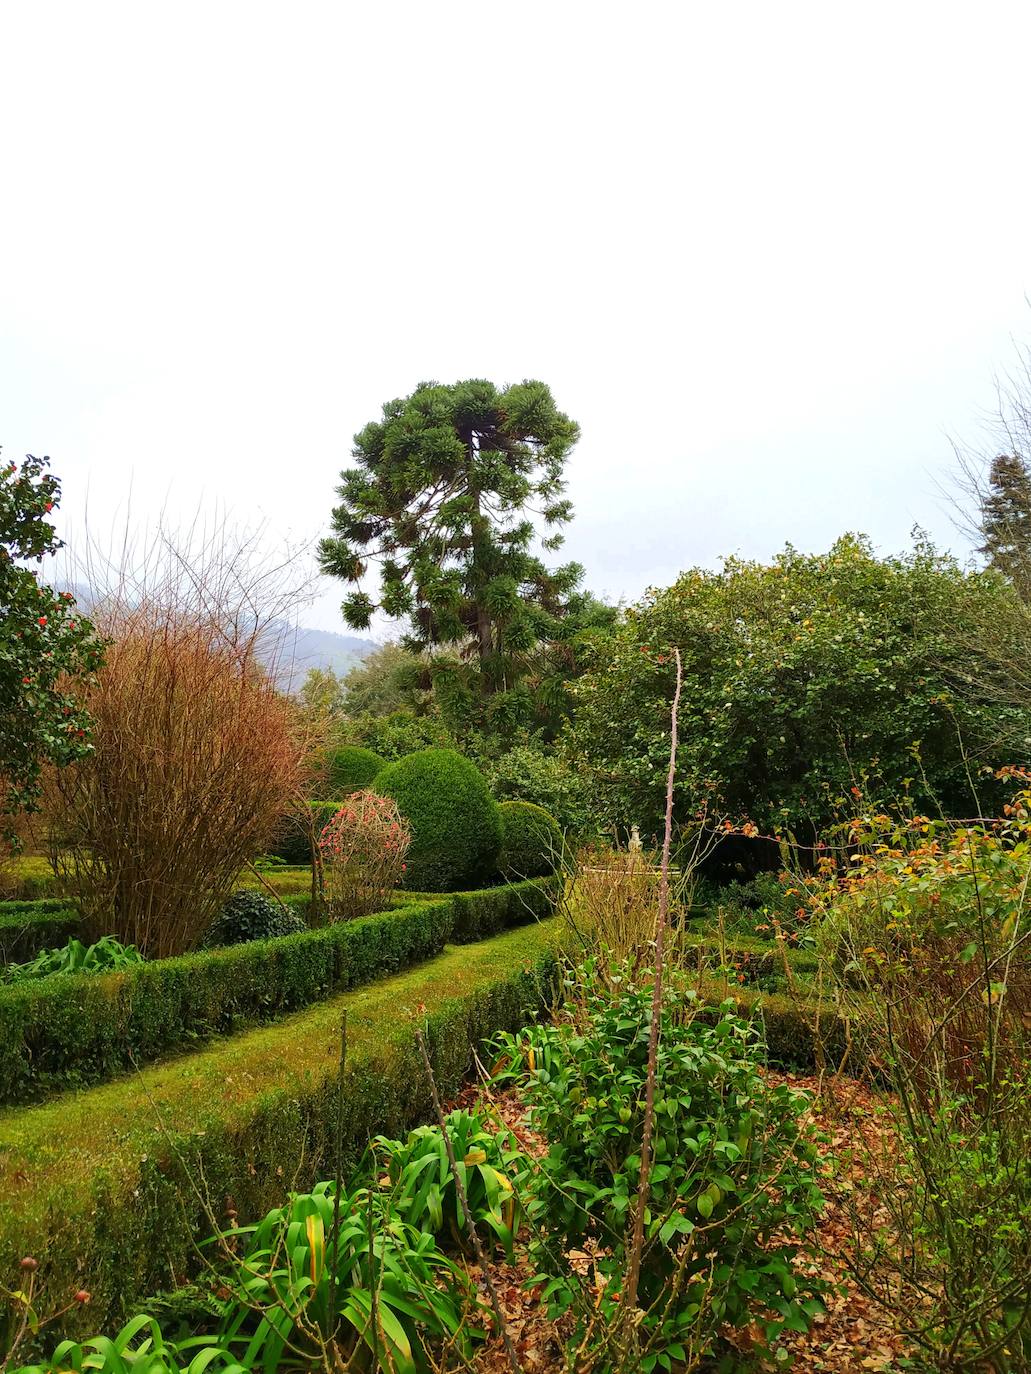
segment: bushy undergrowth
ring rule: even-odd
[[[761,1072],[764,1055],[754,1028],[725,1004],[714,1019],[705,1015],[695,990],[674,977],[664,992],[655,1104],[656,1132],[639,1295],[636,1366],[645,1371],[683,1361],[689,1368],[721,1348],[721,1329],[758,1322],[771,1346],[782,1331],[804,1331],[820,1309],[820,1284],[802,1280],[793,1267],[799,1236],[812,1226],[822,1199],[815,1180],[816,1146],[807,1123],[808,1098],[784,1085],[770,1085]],[[628,1262],[628,1236],[638,1185],[652,997],[649,981],[625,965],[605,970],[590,962],[567,981],[567,1001],[557,1020],[503,1040],[509,1076],[520,1083],[531,1105],[531,1123],[548,1142],[529,1205],[530,1221],[540,1229],[535,1251],[551,1313],[574,1315],[579,1340],[594,1349],[597,1368],[621,1368],[627,1356],[619,1302]],[[585,1294],[573,1271],[548,1270],[548,1256],[568,1245],[592,1247],[601,1291]]]
[[[1026,897],[1031,877],[1031,790],[1017,793],[1000,823],[952,825],[919,817],[901,822],[882,814],[859,818],[848,837],[856,848],[844,877],[828,861],[825,886],[815,897],[814,930],[826,969],[865,1043],[856,1067],[871,1064],[894,1091],[886,1103],[896,1145],[889,1158],[867,1157],[868,1173],[883,1207],[881,1222],[859,1209],[852,1262],[861,1282],[933,1367],[1023,1371],[1031,1367],[1031,1011],[1031,918]]]
[[[206,1291],[219,1294],[193,1303],[209,1330],[183,1339],[169,1339],[153,1316],[142,1314],[132,1318],[113,1339],[61,1343],[45,1364],[24,1367],[22,1374],[91,1369],[100,1374],[124,1374],[128,1367],[175,1374],[182,1370],[261,1370],[263,1374],[304,1366],[364,1369],[399,1374],[429,1374],[458,1358],[466,1362],[484,1333],[484,1311],[468,1272],[457,1258],[468,1245],[468,1221],[510,1250],[517,1212],[510,1168],[525,1174],[527,1162],[508,1132],[491,1130],[481,1115],[458,1110],[440,1126],[417,1127],[404,1142],[378,1136],[365,1164],[350,1187],[336,1180],[319,1182],[309,1193],[295,1193],[256,1224],[224,1231],[213,1239],[214,1260]],[[459,1198],[447,1147],[460,1164],[467,1214]],[[33,1270],[25,1276],[31,1295]]]

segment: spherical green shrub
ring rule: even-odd
[[[502,848],[499,866],[502,876],[511,881],[544,876],[555,872],[561,860],[564,839],[557,823],[548,811],[534,804],[516,800],[497,804],[502,828]]]
[[[261,893],[250,891],[240,891],[231,895],[210,927],[204,941],[205,947],[227,946],[259,939],[276,938],[306,930],[307,924],[298,914],[275,905]]]
[[[387,761],[371,749],[349,745],[329,749],[325,751],[326,785],[325,795],[345,797],[358,790],[368,788]]]
[[[501,822],[485,780],[475,765],[452,750],[431,747],[409,755],[385,767],[375,779],[373,790],[396,801],[399,811],[412,827],[413,837],[407,856],[406,888],[418,891],[456,891],[472,889],[489,882],[496,869],[501,846]]]

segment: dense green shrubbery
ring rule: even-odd
[[[387,761],[373,750],[352,745],[344,745],[327,750],[325,756],[327,768],[324,795],[345,798],[353,792],[370,786]]]
[[[531,803],[520,801],[509,801],[498,804],[498,812],[502,829],[502,849],[498,869],[505,878],[517,880],[547,875],[554,872],[561,864],[563,849],[563,836],[554,818],[544,809]]]
[[[553,877],[544,877],[471,892],[453,894],[451,898],[454,920],[452,939],[455,943],[472,942],[487,938],[513,926],[545,919],[553,913],[561,890],[561,880]]]
[[[380,755],[390,763],[424,748],[458,748],[460,743],[445,723],[437,715],[417,715],[410,711],[401,709],[384,716],[365,714],[347,720],[345,727],[347,738],[353,744],[362,746]]]
[[[783,1331],[804,1331],[822,1307],[817,1296],[824,1286],[793,1267],[801,1236],[814,1225],[822,1199],[815,1181],[816,1150],[808,1120],[809,1099],[785,1084],[769,1085],[762,1073],[762,1047],[753,1028],[726,1004],[703,1020],[696,992],[683,980],[669,978],[664,992],[656,1096],[654,1151],[639,1294],[644,1314],[637,1331],[640,1369],[669,1368],[672,1360],[695,1369],[699,1361],[718,1353],[724,1329],[758,1323],[772,1345]],[[540,1231],[534,1247],[539,1273],[554,1274],[554,1254],[600,1239],[594,1265],[603,1282],[593,1306],[610,1327],[618,1321],[628,1262],[627,1235],[638,1184],[652,1001],[651,982],[622,967],[617,978],[601,977],[590,963],[571,980],[565,1010],[554,1023],[537,1026],[502,1042],[531,1105],[531,1121],[549,1147],[537,1165],[530,1212]],[[554,1276],[545,1289],[552,1317],[568,1311],[579,1320],[577,1340],[598,1341],[598,1332],[583,1317],[575,1274]],[[609,1352],[600,1346],[597,1370],[614,1368]]]
[[[453,751],[444,749],[425,749],[384,768],[375,781],[374,791],[393,798],[412,829],[413,839],[407,858],[407,883],[417,890],[448,892],[475,887],[495,873],[501,846],[501,826],[496,807],[483,776],[473,763]]]
[[[448,941],[469,942],[550,913],[555,901],[555,883],[547,879],[412,903],[409,907],[274,940],[256,941],[143,964],[106,977],[71,977],[0,989],[0,1103],[21,1101],[61,1086],[94,1083],[205,1036],[272,1019],[438,954]]]
[[[575,769],[559,755],[536,744],[528,743],[514,747],[496,758],[484,760],[482,767],[493,794],[499,802],[516,800],[532,803],[543,808],[553,816],[564,835],[573,840],[595,839],[606,818],[597,816],[589,784],[582,769]]]
[[[822,555],[808,556],[789,548],[767,565],[729,558],[721,570],[693,569],[628,612],[620,628],[591,647],[593,669],[573,684],[575,703],[567,742],[609,820],[624,827],[637,822],[646,838],[663,830],[663,782],[668,764],[668,710],[675,677],[671,647],[678,646],[684,667],[674,819],[684,821],[705,797],[734,819],[749,817],[765,834],[795,834],[806,844],[836,822],[857,778],[871,780],[865,791],[875,798],[909,794],[915,807],[933,814],[971,815],[969,761],[1019,763],[1028,757],[1028,712],[1008,705],[991,689],[996,663],[1026,658],[1026,646],[1012,631],[1014,593],[995,572],[966,572],[951,558],[922,543],[903,558],[877,559],[866,541],[847,536]],[[979,805],[993,808],[999,789],[978,781]]]
[[[234,893],[227,900],[205,936],[204,948],[213,948],[234,945],[251,941],[277,938],[305,931],[307,924],[297,912],[273,903],[260,892],[249,890]]]

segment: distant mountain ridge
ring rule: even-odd
[[[285,620],[274,620],[269,622],[262,639],[262,660],[274,672],[277,684],[285,692],[297,692],[311,668],[316,668],[342,676],[368,656],[378,646],[376,641],[361,637],[294,625]],[[88,616],[92,599],[88,590],[81,585],[67,584],[59,589],[72,591],[77,603]]]
[[[270,624],[268,635],[272,640],[267,657],[274,665],[277,682],[282,690],[292,692],[299,690],[309,670],[316,668],[342,676],[368,656],[378,646],[372,639],[291,625],[286,622],[275,621]]]

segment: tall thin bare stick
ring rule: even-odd
[[[678,741],[678,717],[682,683],[682,664],[679,649],[675,648],[676,682],[671,712],[671,732],[658,912],[655,939],[655,959],[640,1166],[628,1271],[623,1298],[624,1319],[631,1322],[636,1308],[644,1239],[644,1219],[649,1197],[655,1110],[655,1096],[662,1002],[665,942],[669,903],[669,874],[674,790]]]

